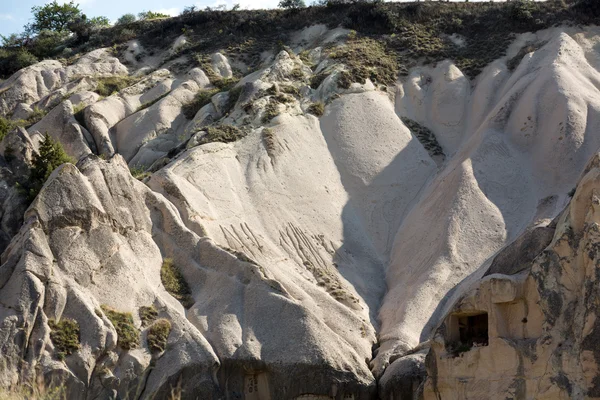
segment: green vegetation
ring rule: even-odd
[[[324,112],[324,103],[320,102],[319,102],[311,104],[308,108],[308,112],[318,117],[322,116]]]
[[[281,8],[294,10],[306,7],[306,6],[303,0],[281,0],[278,5]]]
[[[118,339],[117,343],[120,348],[127,351],[138,347],[140,342],[140,331],[134,326],[134,322],[131,313],[125,312],[120,312],[112,308],[102,304],[101,308],[113,325],[117,333]]]
[[[304,79],[304,73],[301,67],[297,66],[291,71],[289,77],[293,79],[301,80]]]
[[[161,268],[161,280],[167,292],[179,301],[180,301],[185,308],[190,307],[195,303],[191,295],[191,291],[183,276],[171,258],[165,258]]]
[[[212,97],[220,91],[217,87],[212,89],[204,90],[199,91],[193,101],[183,107],[183,112],[186,118],[189,120],[193,119],[197,112],[203,107],[211,102]]]
[[[431,156],[444,155],[442,147],[439,144],[433,132],[432,132],[427,128],[417,122],[405,117],[400,118],[404,124],[409,128],[421,143]]]
[[[85,108],[87,107],[85,103],[81,102],[74,107],[73,112],[74,117],[79,124],[84,127],[86,127],[84,115]]]
[[[33,158],[33,165],[30,172],[29,180],[21,185],[25,192],[29,201],[33,201],[52,172],[61,165],[65,163],[76,163],[73,159],[66,154],[60,142],[54,140],[46,133],[40,145],[39,154],[35,154]]]
[[[44,30],[57,31],[65,31],[74,20],[81,17],[82,15],[79,5],[72,1],[68,3],[59,3],[55,0],[53,2],[40,6],[35,6],[31,9],[33,16],[34,22],[26,28],[27,30],[33,33],[38,33]]]
[[[279,103],[275,98],[271,97],[269,101],[265,107],[264,112],[262,119],[263,124],[264,123],[268,123],[269,122],[274,118],[279,115],[279,109],[278,105]]]
[[[158,318],[158,313],[155,307],[153,306],[143,306],[139,308],[139,316],[142,322],[142,326],[147,326],[151,324],[152,322]]]
[[[166,319],[157,319],[149,328],[147,334],[147,342],[148,346],[152,353],[159,353],[164,351],[166,347],[169,335],[171,331],[171,323]]]
[[[115,25],[131,24],[132,23],[136,21],[137,21],[137,16],[136,18],[135,14],[127,13],[122,16],[117,20]]]
[[[136,179],[141,181],[150,176],[152,174],[146,170],[145,166],[137,165],[129,168],[130,170],[131,175]]]
[[[47,113],[47,111],[34,107],[31,115],[25,120],[16,120],[14,121],[0,116],[0,142],[9,132],[18,127],[22,127],[27,128],[33,125],[41,120]]]
[[[245,136],[245,132],[235,126],[223,124],[208,126],[206,129],[207,134],[202,138],[201,144],[205,143],[216,142],[220,142],[225,143],[237,141]]]
[[[341,73],[338,81],[338,85],[343,88],[349,88],[352,82],[357,82],[364,84],[369,77],[373,82],[385,84],[391,84],[397,80],[398,72],[398,65],[394,53],[386,49],[385,45],[378,41],[368,38],[349,40],[345,46],[338,47],[329,54],[330,57],[343,63],[350,69]]]
[[[170,16],[166,14],[158,12],[149,11],[146,11],[138,13],[138,16],[140,20],[151,20],[165,18],[169,18]]]
[[[100,77],[96,79],[97,85],[96,89],[94,91],[100,95],[106,97],[118,92],[125,88],[130,86],[138,82],[141,78],[129,76],[112,76],[110,77]]]
[[[242,86],[236,86],[234,87],[228,91],[228,98],[227,103],[225,106],[226,112],[232,111],[230,110],[233,109],[239,98],[243,89]]]
[[[283,85],[279,85],[279,90],[284,93],[289,94],[293,96],[299,97],[300,95],[299,89],[292,85],[288,85],[282,84]]]
[[[51,330],[50,335],[51,340],[55,348],[58,359],[62,360],[67,356],[78,350],[80,347],[80,331],[78,323],[76,321],[69,319],[63,319],[58,322],[49,318],[48,323]]]

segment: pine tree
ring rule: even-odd
[[[33,201],[52,172],[61,165],[65,163],[74,163],[75,161],[70,157],[66,153],[60,142],[54,140],[46,133],[43,140],[40,145],[39,154],[36,154],[33,159],[33,166],[30,173],[30,178],[26,188],[29,201]]]

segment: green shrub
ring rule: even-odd
[[[140,342],[140,331],[134,326],[134,322],[131,313],[125,312],[120,312],[106,305],[101,305],[102,310],[113,325],[117,333],[118,339],[117,345],[122,349],[127,351],[138,347]]]
[[[211,102],[212,97],[221,91],[217,88],[213,88],[215,89],[202,90],[197,93],[193,101],[183,106],[183,113],[188,120],[193,119],[197,112],[203,107]]]
[[[164,351],[166,347],[169,335],[172,327],[170,322],[166,319],[158,319],[148,328],[147,337],[147,342],[148,346],[152,353],[159,353]]]
[[[140,20],[151,20],[165,18],[169,18],[170,16],[166,14],[158,12],[149,11],[139,12],[138,16]]]
[[[25,121],[25,125],[23,126],[27,127],[31,126],[38,122],[46,115],[47,115],[48,111],[40,109],[36,106],[34,106],[33,111]]]
[[[96,79],[97,85],[96,89],[94,91],[100,95],[106,97],[118,92],[125,88],[130,86],[138,82],[140,78],[128,76],[113,76],[109,77],[101,77]]]
[[[278,7],[286,9],[296,9],[305,8],[306,6],[303,0],[281,0],[278,5]]]
[[[221,124],[207,127],[206,130],[207,134],[203,137],[200,143],[201,144],[213,142],[220,142],[225,143],[237,141],[245,136],[245,132],[234,126],[230,125]]]
[[[28,49],[30,53],[31,53],[40,59],[49,58],[60,52],[59,48],[69,36],[70,32],[66,30],[61,31],[43,30],[33,39]]]
[[[50,334],[50,338],[56,350],[56,354],[59,360],[63,360],[67,356],[80,349],[80,331],[78,323],[76,321],[69,319],[63,319],[58,322],[49,318],[48,323],[51,330]]]
[[[38,58],[27,50],[22,48],[16,49],[6,49],[0,48],[0,78],[7,78],[19,70],[29,66],[38,62]]]
[[[229,90],[227,103],[225,106],[226,113],[233,109],[239,98],[243,89],[242,86],[236,86]]]
[[[191,291],[182,274],[170,258],[165,258],[161,268],[161,280],[167,292],[179,301],[180,301],[185,308],[191,307],[194,303],[194,301],[191,295]]]
[[[128,24],[135,22],[137,19],[137,18],[134,14],[128,13],[122,16],[117,20],[115,25],[119,25]]]
[[[308,112],[318,117],[322,116],[324,112],[324,104],[325,103],[319,102],[311,104],[308,108]]]
[[[66,154],[60,142],[54,140],[46,133],[40,145],[39,154],[35,154],[33,158],[33,165],[30,172],[30,176],[28,181],[21,185],[26,192],[29,201],[33,201],[52,172],[61,165],[65,163],[76,163],[73,159]]]
[[[152,322],[158,318],[158,313],[155,307],[153,306],[143,306],[139,308],[139,316],[142,322],[142,326],[147,326],[151,324]]]

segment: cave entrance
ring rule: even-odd
[[[478,347],[487,346],[489,342],[488,329],[488,314],[485,312],[475,312],[477,313],[452,314],[447,322],[447,346],[453,353],[461,353],[469,350],[473,347]]]

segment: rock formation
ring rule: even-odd
[[[63,387],[68,398],[169,398],[173,389],[184,399],[340,399],[600,398],[596,353],[596,244],[600,179],[600,66],[597,47],[600,30],[595,27],[558,27],[516,36],[506,55],[492,62],[472,81],[451,60],[414,67],[393,85],[382,85],[374,75],[344,84],[353,71],[352,62],[338,56],[354,39],[351,30],[316,25],[294,33],[285,49],[265,54],[255,71],[223,50],[192,62],[183,51],[190,41],[180,34],[170,47],[150,56],[138,40],[129,41],[119,58],[110,49],[95,49],[68,66],[49,60],[27,67],[0,84],[0,114],[18,121],[40,112],[45,115],[29,127],[11,130],[0,143],[0,333],[2,343],[0,384],[6,388],[38,381]],[[77,162],[56,168],[31,205],[20,190],[45,133],[59,142]],[[107,79],[127,81],[104,98],[97,93]],[[534,51],[522,54],[526,43],[537,43]],[[507,64],[521,53],[514,70]],[[174,279],[182,293],[173,290],[169,279]]]

